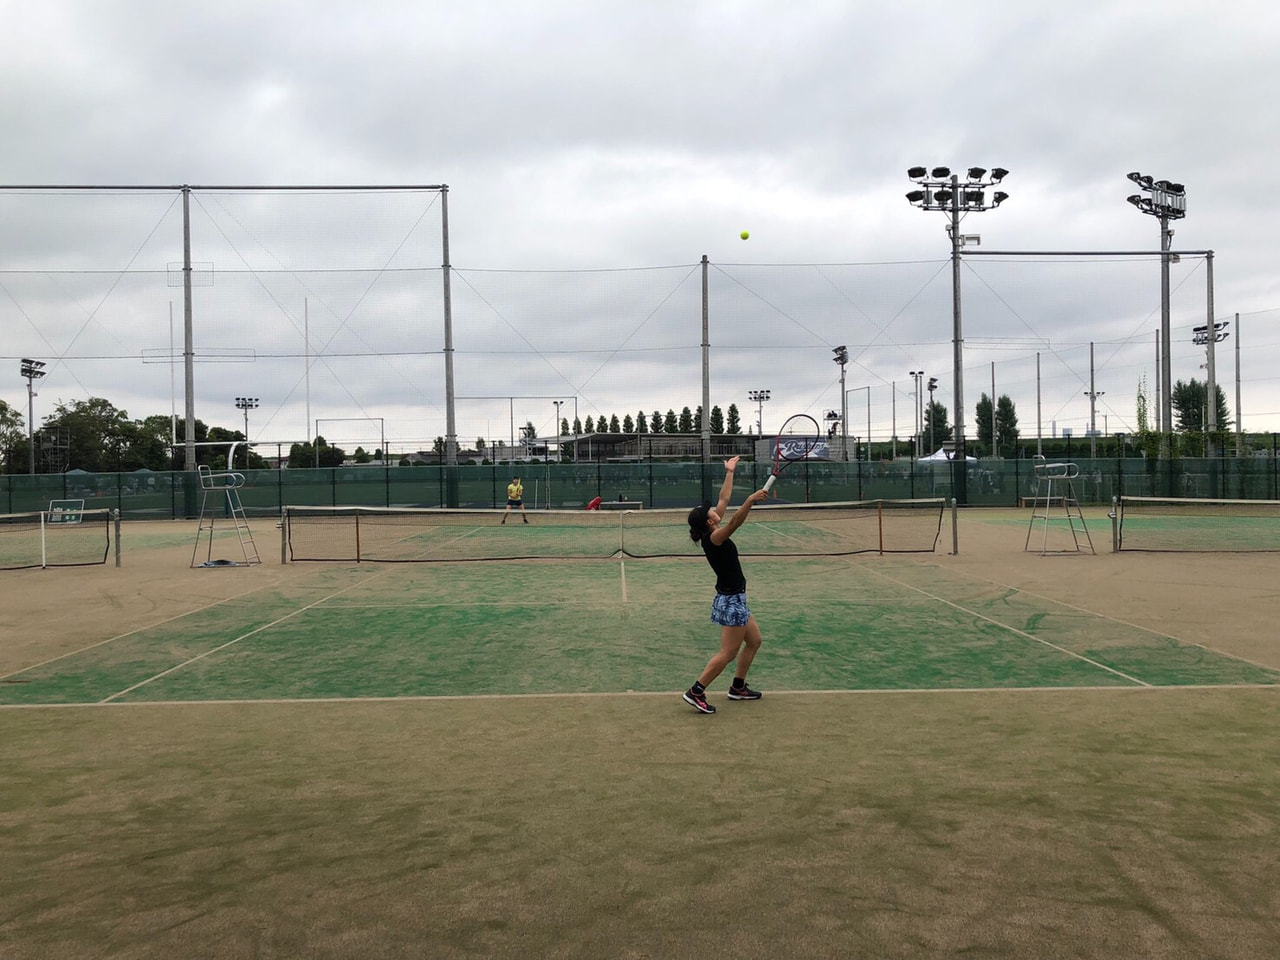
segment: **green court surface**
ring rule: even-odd
[[[136,629],[0,678],[0,704],[337,699],[675,691],[687,684],[717,646],[718,628],[710,623],[706,564],[697,559],[673,560],[396,565],[318,565],[292,580],[157,623],[139,622]],[[749,600],[766,640],[751,677],[770,692],[1253,685],[1280,685],[1280,671],[1052,600],[965,576],[934,559],[756,561],[750,567]]]

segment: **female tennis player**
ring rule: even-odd
[[[721,648],[709,661],[699,677],[683,695],[683,699],[702,714],[714,714],[717,709],[706,701],[705,690],[736,657],[737,665],[728,695],[729,700],[759,700],[763,694],[746,686],[746,675],[762,642],[761,632],[746,603],[746,580],[731,535],[746,519],[752,505],[766,499],[769,494],[763,489],[751,493],[728,521],[721,525],[732,493],[735,469],[739,459],[735,456],[724,463],[726,472],[716,506],[706,503],[692,509],[688,516],[691,540],[700,543],[710,565],[716,574],[716,595],[712,605],[711,621],[721,626]]]

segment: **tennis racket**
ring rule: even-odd
[[[777,479],[778,475],[792,463],[809,458],[811,453],[821,440],[822,436],[817,421],[809,415],[800,414],[791,416],[783,425],[775,441],[775,458],[771,476],[766,480],[763,489],[769,491]]]

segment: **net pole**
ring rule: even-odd
[[[120,568],[122,563],[121,526],[121,512],[119,508],[115,508],[112,513],[115,542],[114,559],[116,568]]]
[[[287,563],[287,535],[288,513],[287,508],[282,506],[280,527],[281,533],[281,549],[280,556],[282,565]]]
[[[952,530],[952,555],[957,557],[959,552],[958,545],[958,529],[957,500],[953,497],[950,502],[951,508]]]
[[[355,535],[356,557],[356,562],[359,563],[361,558],[360,523],[360,511],[355,511]]]
[[[878,536],[879,555],[883,556],[884,552],[884,524],[883,501],[877,501],[877,508]]]
[[[40,511],[40,533],[41,555],[41,569],[47,568],[46,528],[46,515],[44,511]]]
[[[1112,510],[1110,516],[1112,528],[1112,541],[1113,553],[1119,552],[1119,497],[1112,496]]]

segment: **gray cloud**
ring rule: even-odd
[[[1280,309],[1270,201],[1259,175],[1280,141],[1271,103],[1280,17],[1269,5],[1134,2],[1052,8],[851,3],[455,4],[226,3],[206,8],[135,2],[52,2],[14,7],[0,45],[0,119],[9,135],[0,168],[3,183],[449,183],[458,394],[574,394],[584,416],[700,403],[699,257],[712,258],[712,403],[747,408],[746,389],[771,387],[777,411],[840,406],[830,346],[857,343],[849,387],[870,386],[874,434],[905,433],[908,369],[927,367],[951,399],[950,291],[943,217],[907,206],[905,168],[916,163],[1009,167],[1008,204],[965,222],[987,249],[1157,249],[1157,224],[1125,204],[1131,168],[1187,183],[1190,213],[1176,225],[1175,248],[1215,250],[1216,314],[1245,315],[1244,414],[1248,429],[1280,429],[1270,311]],[[216,263],[218,283],[197,293],[197,344],[255,350],[254,364],[205,363],[197,371],[197,415],[234,427],[233,395],[260,393],[263,438],[293,438],[307,431],[300,329],[304,297],[329,356],[311,368],[312,418],[381,416],[407,443],[445,432],[436,213],[415,233],[395,203],[326,202],[278,216],[248,200],[198,194],[196,260]],[[172,196],[94,199],[2,197],[0,327],[6,355],[65,356],[41,398],[105,395],[137,416],[170,408],[168,366],[93,359],[167,347],[170,289],[161,277],[176,253]],[[997,391],[1015,397],[1025,430],[1034,425],[1035,355],[1040,352],[1047,412],[1082,429],[1091,342],[1109,417],[1131,429],[1139,377],[1153,381],[1159,265],[991,263],[974,257],[965,271],[966,415],[997,371]],[[1203,263],[1189,258],[1175,268],[1175,378],[1203,377],[1189,327],[1204,322]],[[498,430],[512,403],[459,403],[460,438]],[[553,407],[539,398],[516,418],[550,423]],[[24,407],[23,382],[8,376],[0,397]],[[1234,376],[1229,341],[1217,367],[1220,383]],[[607,268],[671,266],[670,270],[592,273]],[[778,263],[866,266],[767,268]],[[391,265],[417,272],[366,276]]]

